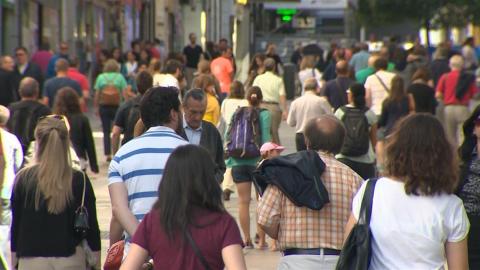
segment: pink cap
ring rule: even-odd
[[[273,150],[277,150],[282,151],[286,148],[285,147],[278,145],[272,142],[268,142],[266,143],[265,143],[261,146],[260,151],[263,154],[267,152]]]

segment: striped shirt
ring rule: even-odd
[[[128,194],[128,198],[129,208],[140,223],[143,218],[151,209],[158,196],[157,195],[158,187],[160,183],[167,160],[176,147],[189,143],[178,135],[171,129],[163,126],[150,128],[147,132],[140,136],[131,140],[120,148],[110,164],[108,176],[109,181],[109,185],[116,183],[121,183],[125,184]]]

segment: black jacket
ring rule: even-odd
[[[317,152],[310,150],[302,151],[288,155],[266,160],[262,162],[254,173],[254,181],[257,190],[262,196],[269,184],[276,185],[297,207],[307,207],[313,210],[319,210],[327,203],[329,203],[329,195],[321,179],[321,176],[325,170],[325,164],[320,158]]]
[[[18,72],[18,66],[15,66],[15,74],[14,89],[18,89],[21,80],[26,77],[31,77],[36,80],[39,84],[40,89],[43,89],[43,85],[44,79],[42,72],[39,66],[36,64],[32,62],[28,62],[27,66],[23,73]]]
[[[70,138],[73,147],[76,153],[79,158],[87,159],[88,158],[91,170],[94,172],[98,173],[99,169],[97,161],[95,146],[91,128],[89,121],[87,117],[81,113],[71,115],[67,116],[69,121],[70,127]]]
[[[216,127],[211,123],[206,121],[202,121],[202,130],[200,142],[200,146],[202,146],[208,150],[212,158],[216,164],[215,177],[220,184],[223,180],[224,174],[226,170],[226,167],[224,159],[224,153],[222,139],[220,134]],[[179,131],[179,135],[188,141],[188,139],[183,128]]]
[[[18,100],[19,96],[17,91],[15,87],[15,79],[16,77],[15,72],[6,71],[6,70],[0,68],[0,105],[6,106],[7,107],[12,103]]]

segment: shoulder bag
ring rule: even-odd
[[[86,180],[85,175],[82,171],[83,179],[83,187],[82,198],[80,207],[78,207],[75,213],[74,224],[74,230],[77,234],[83,238],[85,238],[88,232],[89,228],[88,216],[88,212],[84,204],[86,188]]]
[[[375,75],[376,77],[379,81],[385,90],[389,95],[390,91],[390,90],[381,78],[376,73]]]
[[[358,222],[352,229],[344,244],[335,270],[367,270],[369,266],[371,257],[371,239],[372,237],[369,225],[370,222],[372,209],[374,192],[377,179],[370,179],[367,183],[361,205]]]
[[[204,267],[205,270],[211,270],[211,268],[208,264],[208,263],[193,239],[188,228],[185,231],[185,236],[190,244],[197,257],[201,262]]]

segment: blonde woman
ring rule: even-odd
[[[36,269],[40,270],[59,269],[86,269],[86,255],[81,245],[83,238],[74,232],[74,222],[75,212],[81,204],[83,193],[85,201],[84,205],[88,212],[88,221],[89,227],[85,239],[99,262],[100,234],[96,214],[95,196],[89,179],[81,172],[72,169],[69,151],[69,134],[66,120],[63,116],[53,115],[39,121],[35,133],[37,147],[35,164],[22,170],[17,174],[11,198],[12,214],[11,241],[12,263],[16,269]]]
[[[104,153],[108,163],[111,159],[111,142],[110,135],[116,112],[122,100],[122,99],[127,96],[122,94],[127,87],[127,82],[121,73],[119,64],[115,60],[111,59],[104,64],[103,73],[98,76],[95,83],[95,95],[94,104],[97,109],[97,115],[99,115],[101,119],[103,133]]]
[[[309,78],[313,78],[317,79],[318,84],[322,89],[323,84],[321,80],[322,76],[322,73],[318,71],[319,70],[315,68],[315,66],[318,60],[318,56],[312,55],[307,55],[302,58],[302,60],[300,66],[300,70],[298,73],[298,77],[301,84],[302,94],[303,96],[304,90],[304,82]]]

